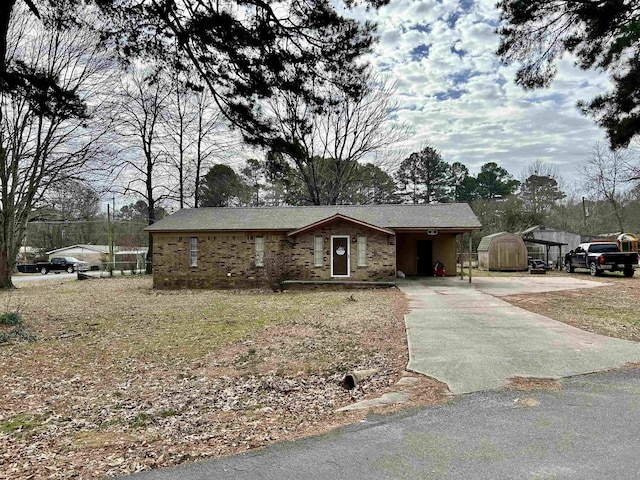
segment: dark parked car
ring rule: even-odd
[[[79,260],[73,257],[54,257],[48,262],[37,262],[36,265],[39,272],[44,275],[51,271],[55,273],[65,272],[71,273],[78,271],[85,271],[89,269],[89,265],[85,262]]]

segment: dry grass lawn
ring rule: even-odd
[[[395,385],[408,361],[403,316],[408,306],[404,297],[397,289],[379,290],[285,292],[155,291],[147,277],[123,277],[79,282],[51,280],[22,285],[16,291],[0,293],[0,312],[19,309],[28,330],[38,335],[35,342],[0,344],[0,479],[93,478],[118,475],[257,448],[273,442],[316,433],[363,418],[364,412],[336,414],[334,410],[364,398],[370,398],[401,388]],[[422,377],[416,391],[420,401],[445,402],[445,385]],[[345,391],[339,384],[347,370],[379,368],[379,372],[353,391]]]
[[[314,434],[362,419],[367,412],[336,413],[336,409],[360,400],[405,388],[411,392],[410,405],[446,402],[446,385],[422,376],[414,387],[396,386],[407,362],[406,338],[402,316],[408,308],[405,297],[397,290],[314,291],[275,293],[259,291],[154,291],[147,277],[124,277],[80,282],[53,280],[24,284],[14,292],[0,292],[0,313],[18,309],[36,341],[0,344],[0,479],[91,478],[114,476],[259,448],[273,442]],[[636,341],[640,340],[640,275],[630,279],[609,275],[597,279],[610,284],[602,288],[502,297],[513,304],[589,331]],[[352,392],[339,387],[346,371],[372,368],[380,371]],[[510,388],[525,391],[542,388],[559,388],[557,381],[515,378]],[[10,328],[0,326],[0,335]]]

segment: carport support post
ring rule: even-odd
[[[557,260],[558,264],[556,265],[556,269],[558,270],[562,270],[564,266],[564,257],[562,251],[562,245],[559,245],[559,256]]]
[[[464,233],[461,233],[458,238],[456,244],[456,248],[460,247],[459,248],[460,252],[460,275],[461,273],[460,279],[463,280],[464,274]]]
[[[472,283],[472,235],[470,231],[469,234],[469,283]]]

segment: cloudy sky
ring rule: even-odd
[[[589,98],[608,89],[607,77],[594,72],[585,72],[575,67],[570,59],[560,63],[557,77],[550,88],[527,92],[514,83],[516,67],[503,65],[495,54],[499,41],[495,31],[499,23],[499,13],[495,6],[496,0],[391,0],[390,4],[377,11],[356,10],[352,15],[377,22],[379,39],[371,60],[377,71],[382,72],[397,83],[398,100],[400,104],[399,117],[412,125],[414,132],[406,147],[413,152],[425,144],[432,145],[441,151],[447,162],[461,161],[475,174],[485,162],[496,161],[519,179],[524,169],[537,159],[556,166],[569,185],[577,180],[577,167],[589,154],[589,150],[595,142],[605,140],[604,134],[592,121],[577,110],[576,101]]]

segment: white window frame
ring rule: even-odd
[[[190,237],[189,244],[189,259],[190,267],[198,267],[198,237]]]
[[[321,236],[314,236],[314,267],[324,267],[324,238]]]
[[[264,240],[264,236],[255,236],[255,267],[264,267],[264,248],[265,244]]]
[[[346,278],[350,277],[350,235],[332,235],[331,238],[330,263],[331,261],[331,277],[340,278]],[[334,275],[334,245],[333,241],[337,238],[346,238],[347,252],[346,251],[347,259],[347,275]]]
[[[367,236],[363,235],[357,235],[357,267],[367,267]]]

